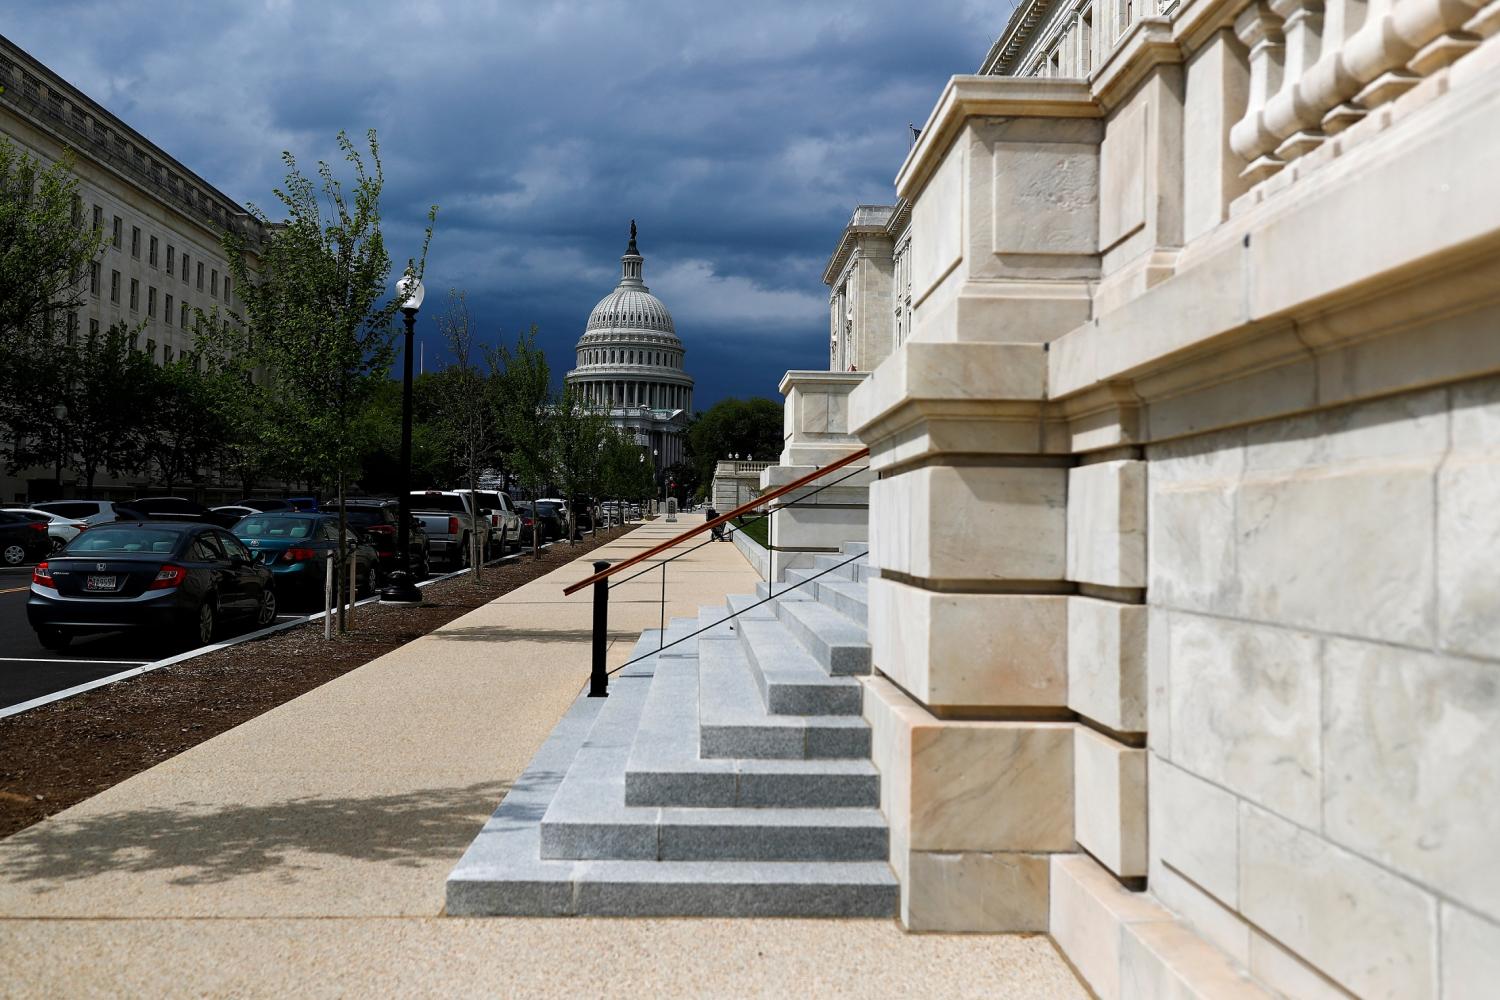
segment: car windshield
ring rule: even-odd
[[[270,515],[261,514],[246,517],[234,525],[234,533],[242,538],[299,539],[309,538],[313,531],[316,522],[311,518]]]
[[[70,555],[82,555],[116,553],[142,553],[169,554],[174,550],[181,535],[181,531],[155,526],[124,525],[120,526],[107,525],[92,529],[78,536],[64,549],[64,553]]]
[[[545,514],[553,514],[558,513],[560,507],[556,504],[547,502],[538,502],[537,507]]]
[[[347,520],[349,524],[357,526],[366,526],[385,523],[386,519],[382,508],[366,507],[347,507]]]

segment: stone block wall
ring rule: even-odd
[[[850,426],[872,450],[870,634],[875,671],[865,690],[906,925],[913,930],[1048,930],[1099,996],[1475,997],[1491,995],[1500,971],[1500,503],[1500,193],[1469,167],[1500,162],[1500,8],[1474,27],[1456,61],[1366,119],[1356,142],[1329,141],[1264,182],[1230,151],[1225,130],[1245,109],[1248,54],[1227,28],[1227,5],[1194,4],[1142,24],[1091,81],[954,79],[898,177],[898,194],[912,202],[914,334],[850,396]]]

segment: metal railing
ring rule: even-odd
[[[767,598],[714,623],[719,624],[805,584],[858,558],[854,556],[809,578],[776,591],[774,565],[774,521],[770,516],[787,505],[773,505],[772,501],[805,488],[816,481],[848,467],[869,455],[869,448],[863,448],[793,481],[766,492],[728,512],[706,520],[701,524],[616,564],[604,560],[594,561],[594,574],[564,589],[564,595],[572,595],[591,585],[594,589],[591,674],[589,697],[607,697],[608,676],[646,657],[637,657],[609,671],[605,667],[609,590],[659,568],[662,574],[659,610],[659,648],[646,655],[654,655],[711,627],[706,627],[665,644],[666,565],[722,537],[718,529],[750,514],[756,515],[748,523],[766,520],[768,529],[767,549],[771,559]],[[705,532],[711,532],[711,537],[691,548],[675,554],[611,584],[609,579]],[[866,470],[866,466],[858,466],[839,477],[798,495],[794,502],[801,502]]]

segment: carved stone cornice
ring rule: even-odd
[[[1088,83],[1078,80],[981,76],[956,76],[951,78],[922,129],[920,138],[908,155],[895,179],[897,193],[902,198],[914,200],[942,159],[968,119],[979,117],[1098,118],[1104,113],[1102,107],[1091,95]]]

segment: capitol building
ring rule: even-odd
[[[659,471],[685,458],[685,430],[692,403],[693,378],[684,371],[685,349],[676,334],[672,317],[665,305],[649,291],[642,278],[643,258],[637,247],[635,224],[632,220],[630,241],[621,259],[622,271],[619,284],[592,309],[576,349],[576,367],[567,373],[564,381],[589,404],[608,414],[610,423],[633,437],[637,444],[651,451]]]

